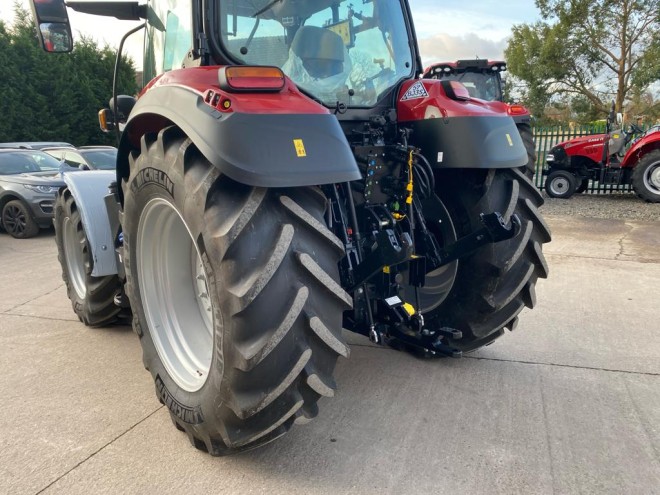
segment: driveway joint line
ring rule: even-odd
[[[544,256],[549,257],[557,257],[570,258],[592,260],[604,261],[619,262],[627,263],[650,264],[660,264],[660,261],[656,260],[625,259],[621,259],[617,257],[612,258],[591,256],[577,255],[576,254],[544,252]],[[619,254],[615,255],[619,257]]]
[[[55,292],[65,285],[63,283],[58,286],[52,290],[46,293],[42,294],[40,294],[29,300],[21,303],[2,312],[2,314],[8,314],[8,312],[12,311],[32,302],[42,297],[47,296]],[[25,316],[23,315],[18,315],[21,316]]]
[[[614,369],[590,366],[571,365],[558,363],[541,362],[537,362],[521,360],[508,359],[484,357],[470,356],[462,356],[466,359],[483,360],[502,362],[508,362],[520,364],[543,366],[548,366],[578,369],[590,370],[617,373],[622,373],[635,375],[652,376],[660,376],[660,372],[645,372],[625,370]]]
[[[28,318],[32,318],[41,320],[79,323],[79,320],[70,318],[62,318],[50,317],[38,315],[33,315],[17,313],[9,313],[17,308],[13,308],[4,312],[0,313],[0,316],[6,316]]]
[[[567,364],[546,362],[537,362],[521,360],[486,357],[471,356],[462,356],[462,359],[484,360],[488,361],[503,362],[530,365],[559,367],[577,369],[629,374],[633,375],[650,376],[660,376],[660,372],[646,372],[606,368],[590,366],[571,365]],[[360,344],[348,344],[352,347],[361,347],[379,350],[383,350],[397,352],[402,352],[385,347],[377,347],[372,345]]]
[[[74,466],[58,477],[46,486],[35,493],[35,495],[39,495],[62,479],[83,464],[110,445],[134,429],[159,411],[165,407],[161,404],[160,406],[126,430],[124,431],[79,462]]]

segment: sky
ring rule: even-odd
[[[443,0],[409,0],[414,20],[423,61],[425,66],[433,62],[466,58],[485,58],[496,59],[503,58],[503,52],[513,24],[533,23],[540,17],[533,0],[509,0],[505,2],[486,0],[457,1]],[[81,14],[68,9],[74,37],[80,33],[90,36],[102,45],[106,43],[117,48],[124,33],[139,23],[115,20],[110,18]],[[140,67],[142,43],[140,32],[130,37],[124,47]],[[10,24],[13,20],[13,0],[0,0],[0,18]],[[27,0],[16,0],[26,8],[29,8]]]

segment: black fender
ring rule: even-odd
[[[421,149],[422,153],[432,166],[438,168],[515,168],[525,166],[528,160],[527,152],[513,119],[507,116],[494,116],[473,115],[469,116],[456,116],[445,118],[439,117],[407,122],[412,129],[411,144]]]
[[[205,103],[201,95],[183,86],[159,86],[149,90],[138,99],[122,132],[117,163],[117,174],[119,181],[129,175],[128,157],[132,149],[139,149],[141,136],[148,132],[155,132],[170,125],[176,125],[189,137],[206,159],[232,179],[247,185],[261,187],[291,187],[330,184],[352,181],[361,178],[354,156],[336,117],[328,113],[306,114],[285,114],[222,112]]]

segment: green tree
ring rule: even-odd
[[[510,73],[525,83],[530,106],[538,108],[547,105],[555,95],[563,95],[576,100],[582,114],[604,114],[614,99],[617,111],[622,111],[625,103],[633,91],[644,91],[660,77],[660,0],[535,0],[543,19],[537,23],[514,26],[512,36],[505,51]],[[584,111],[585,102],[592,110]]]
[[[44,52],[39,46],[32,17],[26,10],[15,4],[15,19],[10,27],[0,21],[0,65],[3,69],[3,96],[0,100],[0,141],[19,141],[46,140],[67,141],[77,145],[114,143],[114,134],[105,134],[99,128],[97,118],[98,110],[107,105],[112,93],[112,80],[116,52],[107,46],[100,48],[90,39],[84,37],[76,42],[71,54],[52,54]],[[132,60],[122,58],[119,71],[118,90],[120,94],[134,94],[139,90],[135,78],[135,68]]]

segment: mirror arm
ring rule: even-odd
[[[127,32],[122,38],[118,49],[114,68],[112,90],[114,121],[117,139],[117,143],[119,146],[121,135],[119,128],[117,100],[117,83],[120,60],[123,49],[123,45],[128,37],[138,31],[146,27],[146,23],[143,23]]]
[[[138,2],[114,1],[73,1],[65,1],[66,6],[76,11],[94,15],[114,17],[121,20],[139,20],[147,18],[147,4],[140,5]]]

